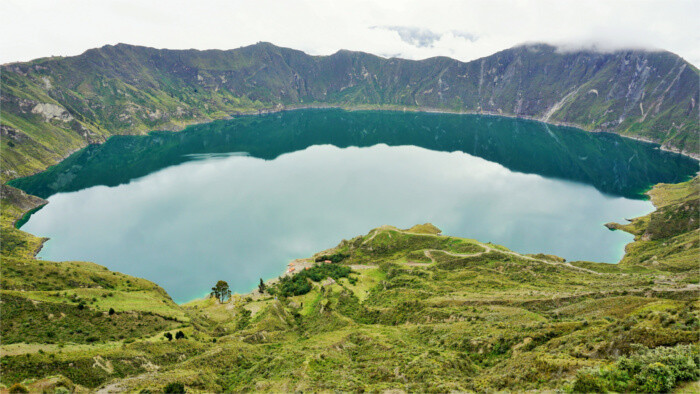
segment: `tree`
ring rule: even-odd
[[[173,336],[170,332],[166,332],[164,335],[164,337],[168,339],[170,342],[171,340],[172,342]]]
[[[112,308],[110,308],[108,312],[109,315],[113,315],[115,314],[115,310]]]
[[[212,287],[211,295],[219,300],[220,303],[223,303],[226,299],[230,298],[231,294],[228,283],[222,280],[219,280],[214,288]]]
[[[181,331],[178,331],[175,336],[175,339],[179,340],[180,339],[186,339],[186,338],[185,334]]]
[[[265,282],[264,284],[262,277],[261,279],[260,277],[260,282],[258,286],[259,291],[261,294],[265,292],[266,288]]]

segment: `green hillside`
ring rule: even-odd
[[[683,226],[687,216],[697,218],[698,178],[680,185],[659,185],[650,193],[659,210],[624,227],[638,236],[620,265],[566,261],[553,255],[520,255],[495,244],[440,235],[439,229],[429,223],[404,230],[385,225],[298,262],[298,274],[268,283],[264,293],[237,296],[222,304],[211,298],[177,306],[159,287],[147,281],[112,272],[93,263],[55,263],[31,258],[40,240],[11,226],[14,218],[43,201],[5,186],[3,192],[2,238],[15,240],[10,244],[3,242],[1,382],[6,387],[17,384],[35,391],[65,388],[80,392],[98,389],[157,393],[173,382],[183,384],[188,392],[257,391],[432,391],[561,390],[568,391],[663,392],[676,388],[692,391],[700,369],[698,290],[698,226]],[[162,334],[182,332],[186,338],[168,340]]]
[[[209,298],[178,306],[159,285],[87,262],[51,262],[35,258],[44,240],[16,228],[17,220],[46,202],[7,185],[6,181],[47,169],[79,149],[118,134],[143,134],[241,114],[311,106],[335,106],[354,109],[439,110],[519,116],[647,139],[691,155],[698,155],[699,70],[669,52],[624,51],[611,53],[561,52],[548,45],[519,46],[467,64],[443,57],[411,62],[344,50],[330,56],[312,56],[264,43],[228,51],[162,50],[120,44],[87,51],[79,56],[0,65],[1,266],[0,289],[0,390],[16,392],[165,392],[168,385],[182,384],[188,392],[283,391],[491,391],[560,390],[568,392],[697,392],[700,362],[698,178],[679,184],[660,184],[649,192],[657,211],[624,224],[608,223],[610,229],[628,231],[636,236],[619,265],[572,261],[549,255],[522,255],[487,241],[443,236],[435,225],[423,224],[404,230],[385,225],[300,261],[294,274],[267,283],[265,291],[235,296],[224,304]],[[54,187],[72,190],[90,182],[123,183],[147,170],[171,165],[188,152],[187,134],[164,134],[123,147],[122,140],[85,150],[42,175]],[[485,156],[521,171],[541,171],[535,161],[514,162],[495,153]],[[281,132],[275,138],[280,153],[317,140],[299,141]],[[581,142],[597,165],[605,165],[605,150],[592,142]],[[211,133],[211,146],[227,150],[217,122],[199,131]],[[555,174],[567,160],[567,152],[554,152],[545,164]],[[103,170],[96,181],[80,178],[81,170],[92,165]],[[148,156],[150,148],[172,154],[163,163]],[[610,155],[635,156],[620,142]],[[626,175],[630,183],[646,174]],[[536,143],[526,149],[539,156]],[[571,179],[587,178],[584,169]],[[125,169],[115,177],[112,168]]]
[[[113,134],[139,134],[158,129],[181,129],[183,125],[227,117],[236,114],[310,106],[339,106],[349,108],[428,109],[516,116],[569,124],[588,130],[603,130],[658,142],[669,148],[693,155],[698,153],[698,95],[700,90],[698,70],[676,55],[666,52],[624,51],[611,53],[563,52],[543,44],[520,46],[468,63],[446,58],[434,58],[418,61],[387,59],[360,52],[341,51],[330,56],[311,56],[299,51],[261,43],[229,51],[163,50],[122,44],[89,50],[76,57],[39,59],[31,62],[7,64],[0,67],[2,100],[0,117],[2,181],[31,174],[58,162],[72,152],[91,143],[100,143]]]

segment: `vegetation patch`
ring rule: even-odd
[[[3,343],[8,344],[21,342],[34,343],[91,343],[112,341],[130,338],[139,337],[175,327],[179,325],[177,321],[147,312],[124,312],[111,314],[93,309],[80,302],[73,304],[46,302],[41,302],[9,294],[3,292],[2,303],[3,323],[1,327]]]
[[[623,356],[614,363],[608,366],[583,370],[578,373],[573,388],[577,392],[633,392],[662,393],[671,391],[679,383],[689,381],[696,381],[700,376],[700,352],[697,345],[682,345],[674,347],[660,347],[653,349],[642,349],[629,356]]]
[[[318,282],[324,279],[329,278],[336,280],[349,276],[352,270],[347,266],[330,263],[317,264],[294,275],[281,277],[277,283],[269,288],[268,292],[273,295],[278,295],[284,297],[303,295],[311,291],[312,287],[311,281]]]
[[[336,248],[316,255],[320,262],[298,273],[261,286],[253,294],[228,296],[227,286],[221,286],[222,299],[209,298],[182,305],[175,305],[163,290],[151,282],[116,273],[92,263],[38,261],[31,257],[32,236],[17,230],[16,236],[26,244],[3,251],[2,308],[1,384],[14,390],[45,391],[108,389],[114,391],[138,392],[311,391],[375,391],[398,390],[422,392],[477,391],[667,392],[679,388],[692,391],[699,369],[697,337],[699,322],[696,230],[671,224],[676,219],[657,223],[668,230],[668,238],[643,240],[649,220],[633,221],[639,233],[620,266],[583,262],[568,263],[556,256],[540,255],[523,256],[496,245],[428,233],[423,229],[412,232],[386,226],[339,244]],[[691,195],[674,188],[668,207],[683,203]],[[3,216],[3,225],[8,224],[15,214]]]

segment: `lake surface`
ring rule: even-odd
[[[51,237],[38,256],[53,261],[76,260],[93,261],[116,271],[150,279],[165,288],[177,303],[205,295],[218,279],[226,280],[237,293],[253,290],[259,278],[267,279],[280,275],[291,259],[305,257],[386,223],[403,228],[431,221],[447,234],[497,243],[523,253],[551,253],[567,259],[616,263],[623,255],[624,245],[633,239],[628,233],[608,231],[602,224],[649,213],[654,207],[642,198],[643,191],[656,182],[679,182],[698,171],[697,161],[659,150],[656,146],[601,133],[591,133],[529,121],[485,116],[387,112],[347,112],[339,110],[300,110],[260,116],[250,116],[193,126],[180,133],[155,132],[147,136],[117,136],[102,145],[88,147],[41,174],[14,181],[13,185],[48,199],[50,203],[32,215],[21,229],[37,235]]]

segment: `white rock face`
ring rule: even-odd
[[[66,122],[70,121],[74,119],[63,107],[54,104],[44,103],[38,103],[30,112],[37,114],[41,114],[47,122],[53,119],[57,119],[61,121]]]
[[[48,77],[44,76],[42,78],[42,82],[43,80],[45,90],[49,90],[52,89],[52,85],[50,80]]]
[[[155,112],[151,112],[151,111],[147,109],[147,114],[150,119],[150,120],[154,120],[161,119],[163,115],[163,113],[158,109],[155,110]]]

